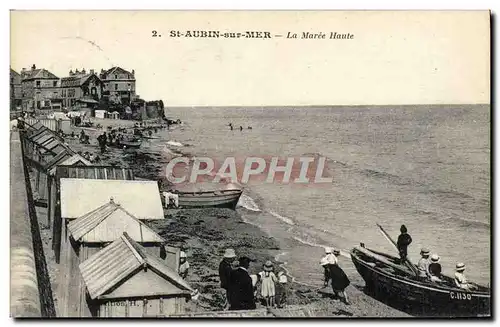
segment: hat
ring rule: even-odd
[[[227,258],[235,258],[236,256],[234,249],[229,248],[225,250],[224,257]]]
[[[187,256],[185,252],[184,251],[180,251],[180,258],[186,258]]]
[[[340,255],[340,253],[341,253],[339,249],[334,249],[333,252],[334,255]]]
[[[440,259],[439,255],[435,254],[434,253],[431,257],[431,261],[436,262],[438,262]]]
[[[265,262],[264,266],[264,270],[267,271],[271,271],[273,268],[273,263],[269,260]]]
[[[329,254],[333,252],[332,248],[328,247],[325,247],[325,254]]]
[[[406,233],[407,231],[407,227],[405,225],[401,225],[400,230],[402,233]]]
[[[324,266],[328,264],[329,264],[329,262],[327,258],[325,257],[323,257],[320,262],[320,265]]]
[[[429,255],[430,253],[429,249],[425,248],[422,248],[420,254],[423,255]]]
[[[457,271],[461,271],[465,270],[465,264],[460,262],[461,263],[457,263],[456,265],[456,269]]]

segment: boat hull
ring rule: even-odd
[[[126,148],[127,149],[136,149],[141,147],[142,142],[134,142],[122,141],[118,144],[116,144],[110,145],[113,147],[123,149],[124,145]]]
[[[226,191],[210,192],[193,192],[179,193],[179,206],[183,208],[203,208],[208,207],[229,208],[234,210],[242,193],[242,190],[224,190]]]
[[[431,311],[445,314],[456,315],[489,316],[491,313],[491,302],[489,293],[465,291],[457,288],[445,287],[438,287],[428,282],[422,282],[403,276],[399,276],[389,270],[381,269],[359,258],[354,249],[351,253],[352,260],[358,272],[365,281],[367,289],[372,292],[378,297],[388,299],[398,299],[402,301],[420,304],[425,313],[427,307]]]

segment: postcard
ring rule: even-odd
[[[392,318],[453,317],[491,318],[491,200],[490,11],[37,11],[11,10],[10,111],[10,227],[11,316],[15,318],[247,318]]]

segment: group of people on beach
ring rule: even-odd
[[[250,310],[258,308],[256,303],[260,301],[268,308],[272,308],[276,307],[281,308],[287,304],[288,280],[286,273],[281,269],[276,275],[273,263],[269,260],[263,264],[262,271],[257,274],[250,274],[249,270],[250,265],[253,260],[246,256],[242,256],[236,260],[236,254],[234,250],[230,248],[225,250],[224,256],[219,266],[219,275],[222,289],[226,291],[226,303],[225,308],[231,310]]]
[[[420,252],[421,257],[417,264],[418,278],[422,281],[443,282],[442,269],[439,255],[435,253],[431,255],[430,250],[426,248],[422,248]],[[406,225],[401,225],[400,230],[401,233],[398,238],[397,245],[402,263],[407,262],[407,252],[408,246],[412,243],[412,239],[408,232]],[[464,273],[465,269],[465,264],[461,262],[458,262],[455,267],[454,282],[455,286],[461,289],[467,290],[471,290],[476,287],[468,282]]]

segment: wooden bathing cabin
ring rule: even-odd
[[[63,244],[61,257],[63,262],[60,266],[60,273],[59,284],[63,292],[59,299],[59,306],[62,317],[90,317],[91,313],[85,293],[85,287],[79,269],[79,264],[111,243],[122,236],[124,232],[132,239],[143,246],[147,252],[164,260],[175,272],[178,267],[178,255],[179,249],[165,246],[165,240],[145,224],[130,213],[124,207],[110,199],[110,201],[80,217],[69,222],[68,226],[69,236],[69,242]]]
[[[91,165],[91,163],[80,156],[75,152],[57,135],[52,131],[41,125],[38,129],[33,128],[29,129],[23,135],[22,140],[24,148],[24,155],[29,165],[35,170],[33,190],[35,191],[37,196],[36,205],[47,207],[49,202],[51,179],[55,172],[54,167],[68,163],[70,158],[73,158],[70,163],[84,165]]]
[[[185,312],[185,305],[190,299],[194,291],[188,283],[179,276],[177,272],[169,268],[161,258],[151,254],[125,232],[121,237],[80,264],[80,270],[87,289],[87,296],[89,300],[92,317],[152,317],[164,315],[179,314]]]
[[[56,262],[59,262],[59,256],[61,240],[60,240],[62,225],[60,206],[60,178],[97,179],[105,180],[109,179],[118,180],[134,180],[134,175],[132,169],[110,166],[100,165],[88,166],[72,165],[70,166],[57,166],[55,169],[55,177],[51,179],[50,196],[48,211],[48,220],[51,226],[52,234],[52,248],[55,252]],[[100,204],[97,203],[94,208],[95,208]]]

